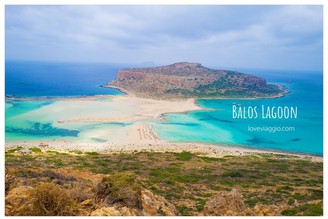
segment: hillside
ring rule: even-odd
[[[248,74],[244,74],[236,71],[220,70],[215,70],[204,67],[200,64],[194,63],[182,62],[160,67],[123,69],[119,71],[116,79],[103,87],[113,87],[129,94],[133,94],[139,97],[156,98],[188,98],[192,97],[205,98],[269,98],[283,96],[286,92],[284,86],[268,84],[265,79]]]
[[[164,153],[147,152],[119,153],[102,154],[95,152],[69,151],[55,151],[45,148],[36,147],[27,149],[18,147],[5,150],[6,178],[5,185],[6,199],[6,216],[35,216],[39,215],[50,216],[70,215],[93,216],[122,216],[143,215],[150,216],[169,215],[219,216],[244,215],[252,216],[259,215],[289,215],[318,216],[323,214],[323,162],[291,155],[273,154],[263,154],[259,153],[239,156],[208,157],[187,152],[175,153],[170,152]],[[34,151],[26,155],[25,151]]]

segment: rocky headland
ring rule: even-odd
[[[135,68],[119,70],[116,80],[102,86],[115,88],[129,94],[144,98],[167,99],[194,98],[271,98],[280,97],[286,94],[287,92],[284,86],[278,85],[268,84],[265,79],[248,74],[244,74],[239,72],[226,70],[216,70],[205,67],[200,64],[196,63],[181,62],[166,66],[145,68]]]

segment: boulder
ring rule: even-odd
[[[89,207],[93,205],[93,203],[91,199],[86,199],[88,200],[85,200],[79,204],[84,207]]]
[[[141,207],[139,208],[128,207],[121,204],[115,204],[111,206],[107,204],[107,206],[98,209],[92,212],[90,216],[165,216],[174,216],[178,213],[174,205],[170,203],[164,198],[160,196],[154,194],[150,191],[142,188],[141,193]]]
[[[172,216],[177,215],[177,211],[174,205],[169,202],[164,198],[160,196],[153,194],[151,191],[143,189],[142,188],[141,195],[142,209],[143,215],[148,216]]]
[[[209,216],[242,216],[249,215],[249,211],[246,207],[242,198],[241,194],[235,189],[234,189],[229,192],[222,192],[218,194],[213,198],[211,200],[207,201],[204,207],[204,215]]]
[[[104,207],[94,210],[96,211],[91,212],[90,216],[141,216],[141,213],[136,210],[137,209],[132,209],[127,207],[113,206],[109,207]]]
[[[280,210],[275,206],[259,204],[258,204],[254,207],[253,211],[254,215],[259,216],[275,216],[279,215]]]

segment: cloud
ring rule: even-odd
[[[180,61],[193,61],[200,62],[205,65],[235,67],[295,69],[322,69],[322,54],[323,10],[321,6],[6,6],[6,59],[18,59],[63,61],[137,63],[148,61],[153,61],[158,64],[167,64]]]

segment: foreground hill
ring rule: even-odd
[[[158,98],[188,98],[192,97],[207,98],[270,98],[283,96],[286,92],[283,86],[277,85],[267,84],[266,80],[255,76],[234,71],[222,70],[215,70],[204,67],[200,64],[194,63],[183,62],[161,67],[141,68],[135,68],[119,70],[117,78],[113,81],[103,86],[106,87],[111,87],[119,89],[124,92],[135,95],[139,97]]]
[[[18,147],[5,150],[5,164],[6,168],[5,187],[6,215],[25,216],[62,216],[66,215],[97,216],[121,216],[144,215],[148,216],[163,215],[237,216],[274,215],[291,215],[316,216],[323,215],[323,162],[295,155],[271,154],[257,153],[237,156],[209,157],[188,152],[176,153],[169,152],[165,153],[144,152],[102,154],[95,152],[69,151],[55,151],[45,148],[36,147],[25,149]]]

